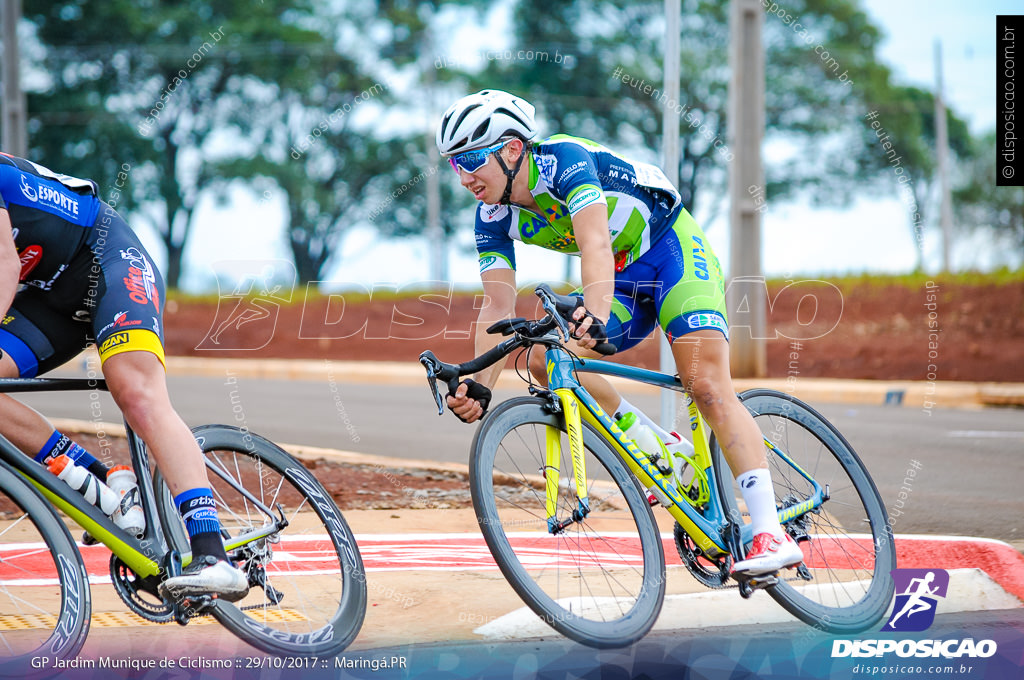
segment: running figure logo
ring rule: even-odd
[[[195,349],[202,350],[223,349],[242,350],[255,350],[267,346],[276,331],[280,305],[291,301],[296,278],[294,266],[288,261],[275,260],[271,261],[235,261],[218,263],[218,282],[220,290],[217,315],[205,338]],[[234,279],[234,285],[225,285],[225,281]]]
[[[897,594],[895,598],[892,616],[881,631],[917,632],[924,631],[933,624],[936,612],[937,598],[946,598],[949,582],[949,574],[943,569],[895,569],[892,573],[895,582]]]

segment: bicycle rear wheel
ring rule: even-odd
[[[890,572],[896,567],[895,547],[885,508],[875,486],[859,457],[841,434],[814,409],[785,393],[758,389],[740,394],[741,402],[750,411],[766,439],[787,455],[821,486],[828,488],[829,497],[820,508],[782,524],[786,530],[802,547],[808,581],[784,569],[779,585],[767,589],[771,596],[797,618],[821,630],[836,634],[856,633],[871,627],[883,617],[894,595],[894,582]],[[768,448],[767,457],[778,507],[790,506],[813,495],[812,485],[791,465]],[[727,513],[739,518],[742,497],[716,440],[712,446],[719,487]]]
[[[193,429],[203,452],[225,540],[269,524],[272,520],[232,485],[240,486],[277,515],[279,509],[289,524],[282,531],[229,552],[231,559],[249,574],[252,587],[245,599],[233,604],[219,600],[211,613],[228,629],[257,648],[274,654],[330,656],[342,652],[358,634],[366,609],[366,579],[355,538],[330,495],[302,464],[271,442],[247,431],[216,424]],[[180,551],[189,551],[189,541],[166,484],[160,484],[160,518],[171,545]]]
[[[544,476],[548,427],[558,430],[561,449],[557,518],[566,520],[578,506],[571,457],[563,419],[545,409],[545,400],[526,396],[504,402],[489,415],[475,435],[470,462],[470,482],[473,501],[481,531],[494,558],[508,582],[533,611],[557,631],[583,644],[600,648],[625,646],[647,634],[660,612],[665,588],[665,566],[661,540],[651,512],[629,471],[595,430],[584,422],[583,433],[591,513],[554,536],[547,530]]]
[[[83,561],[68,530],[42,495],[8,467],[0,467],[0,677],[25,677],[41,671],[32,667],[33,660],[46,656],[51,666],[54,659],[74,657],[83,646],[89,629],[91,610],[91,595]]]

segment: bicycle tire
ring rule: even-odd
[[[84,562],[67,528],[56,514],[52,506],[36,489],[7,467],[0,465],[0,495],[5,516],[0,529],[0,622],[0,677],[27,677],[53,670],[33,668],[33,661],[46,656],[49,661],[72,658],[82,649],[89,631],[91,611],[91,594]],[[51,588],[39,588],[54,581],[59,585],[59,596],[54,603]]]
[[[817,512],[806,513],[801,520],[783,523],[790,535],[807,534],[811,540],[799,541],[812,579],[800,587],[801,579],[790,580],[792,572],[782,571],[779,584],[766,589],[771,597],[794,616],[817,629],[834,634],[853,634],[870,628],[884,616],[896,590],[890,571],[896,567],[895,545],[885,508],[875,485],[856,452],[838,430],[813,408],[788,394],[766,389],[753,389],[739,395],[742,403],[751,412],[766,438],[781,449],[823,486],[829,484],[830,497]],[[767,455],[778,505],[788,496],[804,499],[811,486],[787,463],[767,449]],[[737,499],[741,495],[716,440],[711,446],[720,494],[729,517],[741,517]],[[864,528],[871,529],[868,537],[861,534]]]
[[[562,452],[559,504],[562,517],[575,506],[574,482],[563,418],[545,410],[546,401],[532,396],[507,400],[492,411],[475,434],[470,461],[470,487],[476,515],[489,550],[511,587],[544,622],[570,639],[597,648],[622,647],[637,641],[651,629],[661,609],[665,588],[665,563],[661,539],[649,506],[627,468],[596,430],[584,422],[583,430],[592,513],[582,522],[571,524],[562,535],[547,532],[544,490],[524,470],[536,471],[539,476],[545,465],[545,431],[550,426],[561,430]],[[565,555],[572,579],[578,582],[574,597],[562,597],[561,561]],[[539,442],[539,450],[531,450],[524,433]],[[593,481],[602,468],[607,479],[600,486]],[[529,527],[538,531],[506,531],[506,527]],[[639,562],[625,551],[640,548]],[[526,566],[516,548],[528,556]],[[600,570],[599,578],[589,578],[594,570]],[[515,433],[519,441],[505,439]],[[611,566],[600,563],[611,558]]]
[[[261,565],[271,587],[285,597],[276,603],[272,592],[254,584],[245,599],[232,604],[219,599],[211,612],[220,623],[254,647],[276,655],[336,656],[355,639],[364,620],[367,599],[366,578],[355,538],[329,493],[299,461],[270,441],[244,430],[224,425],[206,425],[192,430],[208,463],[208,471],[223,530],[234,536],[241,530],[261,525],[265,515],[210,469],[210,464],[224,472],[272,510],[281,502],[289,525],[269,540],[256,542],[243,549],[241,568]],[[188,538],[171,494],[161,478],[156,485],[159,494],[158,511],[169,545],[182,552],[190,549]],[[283,538],[285,544],[274,562],[274,546],[281,544]]]

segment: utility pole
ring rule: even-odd
[[[942,234],[942,271],[947,272],[951,271],[952,212],[951,190],[949,176],[947,120],[943,88],[942,48],[940,39],[935,40],[935,63],[936,81],[935,108],[937,156],[941,198],[940,207],[940,222]]]
[[[664,63],[664,82],[663,91],[670,105],[663,108],[663,169],[670,182],[674,185],[678,185],[678,171],[680,151],[680,120],[674,105],[680,103],[680,30],[681,4],[680,0],[665,0],[666,32]],[[660,425],[666,430],[671,431],[675,430],[676,393],[671,390],[660,390],[661,394]],[[661,372],[671,374],[677,372],[670,345],[664,333],[659,332],[660,339],[659,352],[659,367]]]
[[[26,99],[20,84],[20,56],[17,35],[17,28],[22,12],[21,0],[3,0],[2,16],[3,61],[2,70],[3,84],[2,135],[0,142],[4,152],[21,157],[27,156],[27,129],[26,124],[27,110]]]
[[[730,219],[730,285],[727,292],[727,306],[730,317],[730,352],[732,375],[736,377],[764,377],[766,373],[765,327],[767,300],[761,264],[761,215],[755,206],[751,188],[764,192],[764,178],[761,149],[765,126],[765,71],[763,42],[764,11],[760,0],[731,0],[729,65],[731,73],[729,90],[728,139],[733,156],[729,169]]]
[[[438,172],[438,158],[434,131],[439,118],[436,107],[435,68],[432,59],[434,42],[431,29],[427,28],[427,57],[423,65],[427,107],[427,119],[426,150],[428,162],[426,166],[427,219],[426,234],[429,242],[430,262],[430,276],[433,288],[438,289],[446,285],[448,278],[446,255],[446,240],[441,222],[440,209],[440,178]]]

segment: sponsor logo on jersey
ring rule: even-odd
[[[14,320],[15,317],[11,315],[5,315],[0,323],[0,325],[7,325]]]
[[[53,275],[49,280],[35,279],[37,280],[26,280],[24,285],[32,286],[47,291],[52,289],[54,283],[67,268],[67,264],[61,264]]]
[[[568,209],[571,214],[575,214],[577,211],[601,199],[602,193],[598,189],[591,187],[587,187],[577,193],[570,200],[568,204]]]
[[[726,332],[727,325],[720,314],[702,313],[689,314],[686,318],[688,326],[692,329],[708,329],[713,328]]]
[[[114,347],[128,343],[130,340],[130,335],[126,330],[125,332],[119,332],[112,335],[101,344],[99,351],[102,354]]]
[[[485,222],[493,222],[501,220],[507,215],[508,207],[500,204],[494,205],[481,204],[481,219]]]
[[[29,184],[26,175],[22,174],[20,178],[20,187],[23,194],[28,199],[33,202],[38,202],[38,196],[34,187]]]
[[[692,252],[694,260],[695,275],[702,280],[709,280],[708,267],[704,245],[701,239],[697,235],[692,235],[693,245]]]
[[[132,301],[144,305],[151,301],[158,310],[160,306],[159,294],[156,284],[156,274],[155,269],[145,256],[136,248],[132,247],[120,252],[122,259],[129,261],[130,265],[127,278],[122,279]]]
[[[555,204],[544,210],[544,216],[549,223],[553,223],[559,219],[569,215],[568,210],[561,204]]]
[[[67,216],[77,218],[79,214],[79,201],[75,198],[45,184],[38,184],[34,186],[30,183],[28,174],[21,174],[20,179],[20,188],[22,193],[28,200],[46,207],[53,208]]]
[[[532,216],[531,212],[531,216],[520,225],[520,232],[524,240],[535,236],[548,225],[546,221],[538,217]]]
[[[587,161],[580,161],[565,169],[560,175],[557,182],[560,184],[564,182],[587,167]]]
[[[480,267],[480,271],[482,272],[486,270],[497,261],[497,257],[492,255],[488,256],[481,257],[479,261]]]
[[[34,268],[38,265],[41,260],[43,252],[41,246],[34,244],[26,247],[19,252],[19,256],[21,269],[19,280],[24,281]]]
[[[555,156],[550,154],[534,154],[534,161],[538,169],[538,173],[541,179],[550,185],[554,180],[557,167],[557,160]]]
[[[101,335],[108,330],[112,328],[129,328],[142,325],[142,321],[137,319],[135,320],[129,320],[127,317],[129,311],[125,310],[117,313],[113,321],[102,328],[98,334]]]

